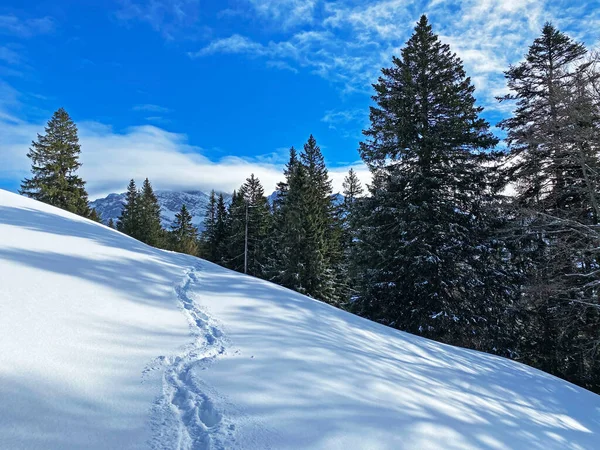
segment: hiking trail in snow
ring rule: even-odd
[[[219,325],[194,302],[192,286],[200,281],[201,266],[197,266],[186,271],[184,279],[175,289],[182,310],[187,318],[194,341],[184,347],[180,354],[168,357],[162,356],[156,359],[152,367],[147,368],[145,372],[161,367],[164,369],[162,394],[153,407],[151,448],[156,449],[198,450],[231,448],[235,441],[235,425],[226,418],[218,405],[223,403],[223,399],[199,378],[198,373],[208,367],[220,356],[225,354],[228,343]]]

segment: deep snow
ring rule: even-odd
[[[269,283],[234,273],[193,257],[153,249],[104,226],[5,191],[0,191],[0,448],[89,449],[166,448],[263,449],[309,448],[313,449],[540,448],[600,449],[600,397],[549,375],[505,359],[440,344],[378,325]]]

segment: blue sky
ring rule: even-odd
[[[267,190],[274,189],[290,145],[301,146],[312,132],[324,151],[336,186],[340,186],[344,173],[353,165],[367,182],[368,174],[360,162],[357,149],[363,127],[367,126],[371,87],[381,67],[388,66],[410,34],[419,15],[427,12],[436,32],[459,54],[477,88],[476,95],[492,125],[507,113],[493,98],[506,91],[502,71],[520,59],[547,19],[593,49],[600,41],[600,1],[484,0],[443,1],[439,0],[86,0],[29,1],[3,0],[0,4],[0,188],[16,190],[20,179],[28,173],[27,147],[56,108],[64,106],[79,126],[82,146],[82,172],[92,197],[123,190],[129,178],[149,177],[158,189],[234,189],[253,171],[262,179]]]

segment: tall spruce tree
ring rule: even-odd
[[[594,100],[594,83],[600,74],[585,58],[586,48],[547,22],[531,46],[524,61],[505,72],[510,93],[500,100],[515,103],[514,114],[499,124],[506,131],[510,152],[507,176],[517,189],[513,204],[515,212],[511,229],[514,237],[514,258],[518,261],[527,277],[520,307],[527,319],[518,350],[523,361],[596,391],[600,390],[600,356],[591,350],[600,340],[600,302],[595,286],[600,282],[599,263],[597,251],[600,235],[598,228],[598,192],[600,168],[600,104]]]
[[[228,242],[228,246],[231,257],[232,269],[243,272],[246,265],[247,273],[254,276],[261,277],[265,276],[266,261],[268,244],[267,240],[270,223],[270,207],[259,179],[252,174],[237,192],[231,204],[229,213],[230,225],[230,232]]]
[[[503,313],[504,293],[512,287],[503,285],[511,280],[495,257],[499,252],[489,235],[491,218],[486,213],[486,204],[490,203],[486,164],[496,155],[490,151],[498,141],[490,132],[488,123],[478,116],[483,109],[475,105],[474,88],[459,59],[434,33],[426,17],[422,16],[398,58],[394,56],[392,67],[384,69],[376,85],[370,115],[371,127],[363,132],[367,138],[360,146],[361,156],[372,172],[373,178],[369,197],[365,199],[359,237],[362,291],[359,306],[363,315],[410,332],[461,345],[482,348],[490,319]]]
[[[274,253],[269,266],[270,279],[285,286],[310,296],[334,303],[338,303],[343,295],[344,282],[339,276],[339,266],[342,255],[341,246],[341,229],[333,199],[331,184],[321,151],[311,134],[298,159],[294,148],[290,152],[290,160],[285,171],[286,181],[279,184],[274,209],[273,242],[271,246]]]
[[[32,177],[24,179],[21,185],[20,193],[29,197],[86,217],[90,217],[91,211],[89,207],[85,183],[76,173],[81,166],[79,159],[81,150],[76,126],[68,114],[63,108],[59,108],[48,122],[44,134],[38,134],[37,141],[33,141],[27,155],[32,161]]]
[[[360,286],[360,270],[356,263],[357,258],[355,254],[357,250],[355,245],[356,231],[358,226],[359,204],[364,191],[359,179],[354,170],[351,167],[343,182],[343,192],[344,199],[340,206],[339,219],[342,226],[342,246],[343,256],[340,266],[340,270],[347,281],[348,290],[347,299],[353,302]]]
[[[204,229],[202,233],[203,256],[211,261],[219,264],[226,265],[227,261],[227,254],[226,241],[229,233],[228,214],[227,208],[222,192],[217,196],[214,190],[210,194],[204,221]]]
[[[138,224],[138,229],[137,233],[141,241],[147,244],[157,247],[164,246],[163,237],[163,230],[161,225],[160,212],[160,205],[151,185],[148,178],[145,178],[141,191],[139,195]]]
[[[221,192],[218,197],[216,211],[216,219],[214,232],[215,246],[215,262],[225,266],[227,255],[227,246],[228,226],[229,220],[227,206],[223,195]]]
[[[204,230],[202,231],[203,255],[205,258],[212,262],[217,262],[217,246],[216,231],[217,209],[217,199],[215,191],[213,189],[210,194],[203,224],[204,224]]]
[[[198,232],[197,228],[193,226],[192,217],[184,203],[181,208],[179,213],[176,213],[171,231],[172,245],[175,251],[192,255],[197,255],[198,251]]]
[[[140,230],[139,222],[140,216],[140,196],[134,180],[135,179],[131,179],[127,188],[124,207],[117,222],[117,229],[122,232],[136,239],[140,238],[139,230]]]

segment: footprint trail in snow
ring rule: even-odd
[[[188,270],[181,284],[175,289],[182,309],[188,320],[194,341],[186,346],[181,353],[175,356],[156,359],[164,364],[163,393],[154,406],[152,423],[153,433],[151,448],[156,449],[198,450],[231,448],[235,441],[235,426],[226,419],[218,405],[223,400],[198,377],[198,373],[205,369],[220,356],[224,354],[228,343],[217,323],[197,306],[191,297],[193,285],[198,282],[199,267]]]

